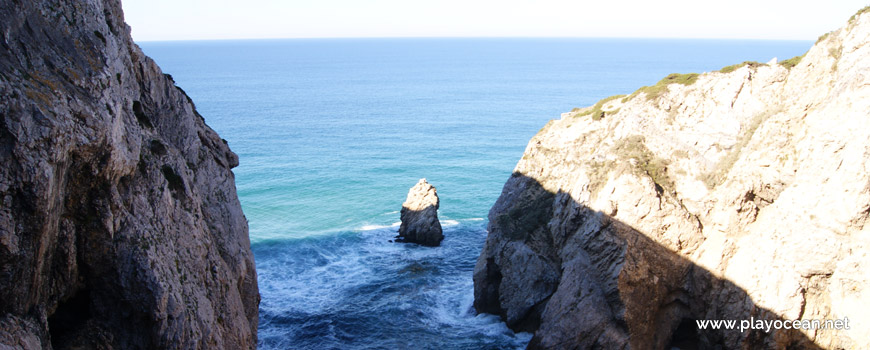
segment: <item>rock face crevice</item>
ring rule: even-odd
[[[133,43],[118,0],[82,2],[4,0],[0,9],[0,158],[0,286],[0,347],[34,349],[57,348],[255,348],[259,296],[246,222],[236,195],[232,168],[238,165],[238,158],[196,111],[191,99]]]
[[[870,44],[870,16],[862,9],[846,26],[823,37],[802,57],[783,62],[749,63],[698,75],[675,75],[633,94],[605,99],[594,106],[563,114],[561,119],[550,122],[533,138],[489,214],[489,236],[474,271],[476,310],[501,315],[510,327],[521,331],[534,324],[530,348],[553,349],[615,348],[661,349],[673,346],[712,348],[870,348],[870,337],[857,324],[870,324],[866,287],[870,285],[867,216],[870,205],[870,118]],[[698,330],[694,320],[715,319],[748,320],[849,319],[852,329],[746,331]]]

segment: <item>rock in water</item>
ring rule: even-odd
[[[0,349],[255,349],[259,298],[256,272],[245,220],[235,190],[233,169],[239,160],[215,131],[208,127],[188,96],[134,43],[123,17],[120,0],[66,1],[33,0],[23,1],[0,0],[0,93],[0,325]]]
[[[629,96],[615,96],[550,122],[530,142],[490,213],[487,241],[474,269],[475,305],[477,311],[501,315],[512,329],[535,332],[528,349],[669,349],[674,347],[709,349],[870,349],[870,151],[870,12],[870,6],[851,18],[845,27],[825,35],[803,56],[768,64],[746,63],[703,74],[674,74]],[[703,320],[735,320],[749,323],[752,319],[772,322],[787,320],[828,320],[833,324],[825,329],[698,329]],[[839,329],[832,323],[848,321],[852,329]]]
[[[401,224],[399,232],[398,242],[417,243],[428,246],[438,246],[444,237],[440,223],[437,216],[437,211],[439,207],[439,199],[435,187],[428,183],[424,178],[411,188],[401,210]]]

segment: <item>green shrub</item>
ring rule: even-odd
[[[679,149],[678,150],[674,150],[672,153],[673,157],[680,158],[685,158],[683,159],[689,158],[689,152],[685,150]]]
[[[802,55],[793,57],[789,59],[783,61],[779,63],[781,65],[786,68],[790,70],[791,69],[801,62],[801,60],[805,57],[806,53]]]
[[[675,187],[673,182],[667,174],[668,161],[658,157],[644,145],[645,138],[640,135],[633,135],[621,140],[613,147],[612,152],[616,155],[625,160],[632,159],[636,159],[636,169],[647,175],[663,190],[669,192],[673,192]]]
[[[668,91],[668,86],[671,84],[680,84],[688,86],[694,84],[699,76],[699,73],[689,73],[685,74],[677,73],[672,73],[652,86],[644,86],[639,89],[627,97],[622,100],[626,102],[641,93],[646,93],[647,100],[653,100],[661,96]]]
[[[861,9],[853,15],[850,18],[848,22],[850,25],[854,24],[854,23],[858,16],[859,16],[870,11],[870,6],[867,6]]]
[[[579,112],[574,116],[579,117],[591,115],[593,120],[597,121],[603,118],[608,114],[615,114],[618,110],[618,109],[608,112],[602,109],[605,104],[616,99],[625,97],[627,95],[615,95],[600,100],[594,105],[584,111]]]
[[[830,56],[836,59],[839,59],[841,55],[842,51],[842,46],[840,46],[836,48],[829,48],[828,52]]]
[[[828,32],[824,34],[820,36],[819,36],[816,42],[816,44],[817,44],[822,41],[828,38],[832,32]]]
[[[690,73],[684,74],[676,73],[672,73],[658,82],[656,85],[665,85],[674,84],[691,85],[695,83],[699,74],[697,73]]]
[[[727,66],[720,69],[719,72],[724,73],[729,73],[735,70],[744,66],[748,66],[751,68],[753,68],[761,66],[766,66],[766,64],[757,62],[755,61],[745,61],[743,62],[738,64],[732,65]]]

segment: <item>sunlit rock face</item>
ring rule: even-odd
[[[607,99],[597,105],[563,114],[562,119],[549,122],[531,141],[489,215],[489,236],[475,268],[475,306],[479,312],[500,314],[513,329],[535,332],[530,348],[553,349],[614,348],[653,349],[699,346],[703,348],[870,348],[870,297],[864,292],[870,284],[870,227],[866,226],[870,205],[870,15],[859,13],[842,28],[823,37],[800,59],[741,65],[698,75],[674,75],[656,86],[642,88],[635,94]],[[698,330],[695,320],[714,319],[750,320],[849,319],[851,330]]]
[[[255,267],[249,243],[247,224],[238,201],[231,169],[239,163],[237,157],[196,111],[193,102],[133,43],[118,0],[72,1],[2,1],[0,7],[0,181],[0,348],[29,349],[61,348],[136,349],[171,348],[198,349],[255,349],[259,299]]]
[[[444,237],[442,232],[442,228],[437,216],[437,211],[440,205],[440,201],[435,187],[429,184],[424,177],[414,186],[409,191],[406,201],[404,202],[400,213],[401,220],[398,242],[417,243],[428,246],[438,246]]]

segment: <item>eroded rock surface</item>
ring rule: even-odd
[[[859,13],[843,28],[822,37],[795,66],[795,60],[744,65],[694,76],[673,76],[665,83],[570,113],[550,123],[532,139],[489,216],[489,235],[474,272],[476,310],[501,315],[512,328],[536,332],[528,348],[553,349],[607,348],[662,349],[673,345],[731,349],[870,348],[870,258],[868,254],[870,197],[870,14]],[[752,319],[850,319],[851,330],[697,331],[696,319]]]
[[[118,0],[72,1],[2,1],[0,7],[0,176],[0,348],[31,349],[66,348],[135,349],[170,348],[199,349],[255,349],[259,300],[255,268],[248,238],[247,225],[236,194],[232,169],[239,159],[201,117],[186,94],[133,43]]]
[[[403,203],[400,216],[401,218],[401,224],[397,241],[411,243],[417,243],[428,246],[438,246],[444,237],[442,232],[442,228],[437,216],[437,211],[439,207],[440,203],[435,187],[428,183],[424,177],[410,189],[406,201]]]

